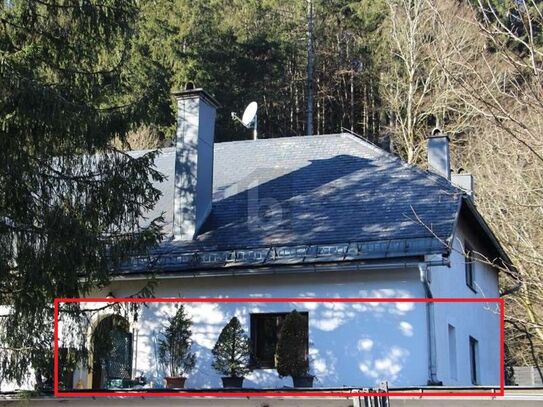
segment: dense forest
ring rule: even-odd
[[[308,6],[312,6],[314,65],[312,80],[313,134],[337,133],[344,127],[404,158],[409,164],[425,166],[425,137],[437,126],[451,138],[454,169],[472,173],[476,180],[475,201],[515,263],[517,270],[503,270],[501,284],[507,299],[507,364],[543,367],[543,169],[543,2],[539,0],[8,0],[0,1],[0,301],[15,304],[16,314],[3,322],[0,370],[7,379],[20,379],[28,366],[44,364],[50,321],[40,317],[54,297],[80,296],[94,284],[108,280],[103,265],[104,251],[113,252],[115,261],[158,240],[158,227],[136,237],[123,234],[119,225],[129,223],[137,228],[141,208],[152,205],[157,196],[147,179],[161,177],[148,167],[154,153],[130,161],[121,150],[161,147],[171,143],[175,125],[172,92],[190,82],[209,91],[221,102],[216,131],[218,141],[249,139],[252,134],[231,119],[230,112],[241,112],[252,99],[259,103],[259,137],[285,137],[306,134],[308,88]],[[83,173],[98,164],[107,178],[98,186],[74,169],[76,163]],[[99,164],[72,157],[76,152],[110,151]],[[59,188],[67,188],[74,196],[50,209],[42,202],[54,200]],[[75,268],[82,272],[82,281],[66,272]],[[126,212],[119,203],[134,202]],[[23,253],[26,261],[12,262]],[[106,229],[110,239],[101,239]],[[115,198],[106,192],[116,189]]]

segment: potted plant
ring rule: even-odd
[[[184,388],[186,378],[184,374],[190,373],[193,369],[195,365],[195,354],[190,351],[192,343],[191,338],[191,329],[192,322],[185,312],[184,306],[182,304],[177,310],[176,314],[168,319],[168,325],[158,346],[159,359],[169,376],[165,377],[167,388]]]
[[[292,376],[294,387],[312,387],[314,376],[309,374],[309,363],[307,351],[308,336],[307,327],[307,319],[295,310],[286,316],[281,328],[276,350],[276,361],[277,371],[280,377]]]
[[[249,366],[250,354],[250,345],[249,340],[238,319],[234,316],[222,330],[212,351],[213,357],[212,367],[223,375],[222,380],[224,388],[241,388],[243,384],[244,376],[252,370]]]

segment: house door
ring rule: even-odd
[[[129,326],[128,321],[122,317],[116,315],[112,315],[103,319],[97,326],[93,334],[93,355],[92,378],[92,389],[104,389],[114,387],[124,387],[127,380],[131,380],[132,366],[132,335],[129,330]]]

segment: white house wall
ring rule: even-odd
[[[232,316],[237,315],[249,333],[248,317],[251,312],[287,312],[295,309],[309,312],[311,366],[318,379],[316,385],[325,387],[358,386],[374,387],[384,379],[392,386],[422,386],[428,383],[428,342],[425,304],[316,304],[308,303],[292,304],[270,303],[239,304],[222,303],[218,304],[193,304],[188,307],[195,324],[193,330],[200,361],[204,361],[188,379],[187,387],[220,387],[220,376],[210,368],[211,350],[221,329]],[[342,298],[351,297],[372,298],[425,297],[418,269],[373,271],[337,272],[294,275],[249,276],[161,280],[155,290],[156,297],[253,297],[257,298],[294,297]],[[471,385],[469,365],[469,347],[464,343],[470,335],[478,339],[480,344],[480,356],[481,384],[495,385],[499,383],[499,357],[498,319],[486,304],[447,304],[435,304],[438,379],[446,385]],[[160,311],[150,308],[139,321],[137,370],[145,373],[157,386],[161,385],[162,372],[157,368],[153,342],[166,317],[174,311],[169,305]],[[432,287],[435,297],[450,297],[449,293],[453,286],[464,284],[463,259],[453,254],[453,268],[444,267],[432,270]],[[290,379],[279,379],[274,369],[261,369],[247,377],[246,387],[278,387],[291,384]],[[456,327],[457,341],[458,374],[454,381],[449,377],[447,329],[449,322]],[[142,282],[125,281],[113,283],[110,289],[116,297],[129,296],[141,288]],[[492,280],[481,277],[481,284],[488,284],[490,293]],[[459,286],[456,296],[467,296]]]
[[[470,370],[469,343],[469,336],[473,337],[479,341],[479,357],[480,373],[479,384],[486,385],[499,385],[500,367],[499,309],[496,304],[482,304],[478,307],[474,307],[469,304],[435,304],[437,356],[437,365],[438,379],[449,385],[472,385]],[[477,293],[466,286],[464,248],[467,235],[473,249],[477,251],[483,251],[476,240],[470,235],[468,225],[461,224],[456,234],[451,255],[451,267],[432,267],[431,272],[431,289],[434,297],[464,298],[499,298],[498,275],[496,270],[489,265],[478,262],[474,262],[474,280]],[[456,379],[454,377],[449,355],[449,324],[455,327],[456,332],[457,368]]]
[[[478,251],[483,250],[479,246],[477,241],[470,236],[469,230],[465,224],[461,224],[456,233],[453,245],[453,250],[450,256],[451,267],[444,266],[431,268],[431,287],[434,297],[467,298],[475,298],[479,297],[494,298],[499,298],[498,272],[494,268],[487,264],[480,262],[474,262],[474,280],[477,292],[475,292],[466,285],[465,274],[465,265],[464,250],[466,235],[474,250]]]
[[[255,312],[288,312],[293,309],[309,312],[310,359],[312,371],[317,377],[316,387],[364,386],[373,387],[385,380],[396,386],[425,385],[427,381],[427,342],[425,304],[403,303],[350,304],[344,303],[193,303],[186,307],[193,320],[193,336],[198,354],[196,370],[188,378],[186,387],[220,387],[220,375],[211,368],[211,350],[223,326],[235,315],[240,319],[246,331],[250,333],[249,314]],[[310,274],[161,280],[155,290],[156,297],[249,297],[262,298],[285,297],[320,297],[333,298],[360,297],[423,297],[424,293],[416,270],[383,271],[376,272],[337,272]],[[157,334],[164,325],[167,317],[175,312],[172,304],[159,307],[151,306],[143,312],[138,322],[137,345],[137,370],[142,372],[157,386],[161,386],[163,373],[158,367],[155,353]],[[279,387],[292,385],[291,378],[279,379],[274,369],[260,369],[247,376],[245,387]],[[115,282],[110,288],[116,297],[128,296],[137,291],[142,282]]]

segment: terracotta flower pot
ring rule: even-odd
[[[314,376],[308,375],[306,376],[294,376],[292,377],[293,381],[293,386],[296,388],[312,388],[313,384]]]
[[[171,389],[175,389],[184,388],[186,379],[186,377],[165,377],[166,385],[167,388]]]
[[[224,389],[225,388],[242,388],[243,384],[244,377],[222,377],[222,381]]]

